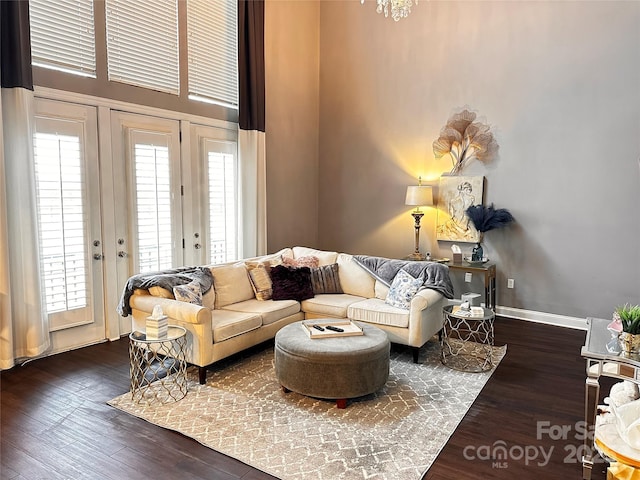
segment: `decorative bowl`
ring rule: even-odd
[[[490,258],[484,257],[483,256],[482,260],[477,260],[477,261],[470,259],[473,257],[467,256],[469,257],[464,257],[464,261],[467,263],[472,266],[479,266],[484,264],[488,262]]]

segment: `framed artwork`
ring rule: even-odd
[[[484,176],[440,176],[437,210],[436,238],[439,240],[476,243],[481,239],[479,233],[474,227],[467,216],[466,211],[469,206],[483,204]]]

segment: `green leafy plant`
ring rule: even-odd
[[[624,332],[632,334],[640,334],[640,305],[636,305],[632,306],[629,304],[625,304],[624,306],[620,306],[616,308],[616,312],[621,320],[623,333]]]

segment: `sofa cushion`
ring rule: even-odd
[[[271,268],[271,277],[273,285],[272,300],[292,300],[301,301],[314,296],[311,281],[310,269],[306,267],[295,268],[282,265]]]
[[[224,265],[211,267],[211,271],[214,279],[214,287],[216,291],[215,308],[219,309],[227,305],[254,298],[254,291],[249,278],[244,262],[239,262],[229,265]]]
[[[389,290],[385,303],[392,306],[405,309],[409,309],[410,307],[411,300],[420,288],[424,282],[423,278],[415,278],[405,271],[400,269],[395,276]]]
[[[354,261],[352,255],[344,253],[340,253],[337,257],[337,262],[339,266],[339,273],[340,281],[343,292],[352,295],[368,298],[374,297],[375,293],[375,280],[370,274]]]
[[[303,312],[311,314],[315,316],[327,316],[339,318],[347,318],[347,310],[350,304],[362,301],[362,297],[345,294],[320,294],[310,299],[304,300],[301,304],[301,308]]]
[[[286,248],[279,251],[275,253],[256,257],[249,258],[244,260],[246,264],[246,262],[266,263],[268,262],[274,265],[281,263],[283,257],[293,258],[293,253],[290,248]]]
[[[375,298],[382,299],[380,300],[385,300],[388,294],[389,290],[389,286],[386,285],[382,282],[376,279],[375,282],[374,293],[375,291]]]
[[[338,252],[326,251],[318,250],[306,247],[298,246],[293,247],[293,257],[297,258],[305,256],[316,256],[319,260],[319,266],[333,264],[331,263],[336,263]]]
[[[362,321],[375,324],[385,325],[403,328],[408,328],[409,324],[409,310],[401,309],[387,304],[382,300],[375,298],[372,298],[351,304],[348,308],[347,313],[347,317],[352,320]]]
[[[262,325],[262,320],[260,315],[256,313],[249,313],[225,310],[212,310],[212,318],[213,342],[220,342],[258,328]]]
[[[314,294],[339,294],[343,293],[341,286],[339,277],[338,264],[334,262],[334,264],[322,266],[320,267],[311,269],[311,281]]]
[[[200,282],[196,280],[187,284],[182,285],[178,285],[173,288],[173,293],[176,300],[185,302],[201,306],[203,305],[203,298],[201,290],[201,286]]]
[[[254,313],[260,315],[262,320],[262,325],[269,325],[281,319],[295,314],[300,311],[300,305],[297,301],[289,300],[273,301],[275,300],[261,301],[254,299],[249,300],[229,305],[223,308],[223,310],[235,311],[247,313]]]

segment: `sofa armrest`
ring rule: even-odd
[[[212,312],[209,308],[171,299],[162,298],[144,294],[142,295],[131,295],[130,304],[132,311],[132,329],[144,331],[147,317],[152,313],[154,306],[159,305],[163,309],[163,313],[168,316],[168,324],[182,326],[187,330],[187,345],[185,351],[186,362],[199,366],[205,366],[213,362],[213,347]]]
[[[423,289],[418,292],[412,300],[410,306],[409,326],[408,345],[416,347],[420,347],[430,338],[442,328],[443,322],[443,315],[442,308],[445,303],[444,295],[432,289]]]
[[[146,295],[132,295],[130,299],[130,304],[131,308],[139,311],[146,312],[151,316],[154,306],[159,305],[162,309],[165,315],[180,322],[194,324],[211,324],[211,310],[205,307],[171,299]]]
[[[410,309],[413,314],[426,309],[430,306],[441,301],[443,297],[440,293],[434,290],[430,289],[422,289],[416,293],[412,300],[411,299]]]

